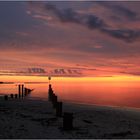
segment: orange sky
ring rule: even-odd
[[[114,76],[112,77],[75,77],[77,78],[71,77],[52,77],[51,81],[52,83],[55,82],[55,83],[58,82],[73,82],[71,83],[78,82],[84,82],[82,83],[88,82],[86,83],[96,82],[96,83],[100,82],[104,83],[105,82],[109,83],[116,82],[114,83],[118,82],[120,84],[126,82],[134,83],[139,82],[140,82],[140,77],[136,76]],[[17,83],[28,82],[48,82],[48,77],[36,76],[0,76],[1,81],[6,82],[13,82]]]
[[[123,76],[140,76],[140,57],[139,53],[140,49],[140,9],[139,11],[140,2],[123,2],[119,1],[113,2],[94,2],[86,1],[76,2],[72,1],[66,2],[42,2],[29,2],[25,1],[9,2],[4,2],[0,1],[0,22],[1,20],[0,28],[1,32],[0,33],[0,75],[24,75],[29,76],[33,75],[48,76],[48,75],[65,77],[100,77]]]

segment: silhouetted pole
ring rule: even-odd
[[[48,100],[51,101],[52,101],[53,91],[50,83],[49,85],[48,96]]]
[[[27,88],[25,88],[25,96],[29,94],[29,89]]]
[[[13,98],[13,94],[10,94],[10,97]]]
[[[22,98],[24,95],[24,85],[22,85]]]
[[[27,93],[26,88],[25,86],[24,91],[24,96],[28,95],[25,93]]]
[[[53,93],[52,99],[53,107],[56,108],[57,100],[57,96],[54,94]]]
[[[18,89],[19,99],[21,96],[21,85],[18,85]]]
[[[51,84],[49,84],[49,90],[52,89]]]
[[[62,115],[62,102],[57,102],[56,105],[56,116],[61,117]]]
[[[4,95],[4,100],[8,100],[8,95]]]
[[[71,113],[65,112],[63,118],[63,129],[65,130],[69,130],[73,129],[73,113]]]
[[[15,99],[17,99],[18,95],[19,94],[15,94]]]

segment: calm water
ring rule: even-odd
[[[121,106],[136,107],[140,108],[140,83],[138,82],[122,82],[120,83],[119,81],[115,82],[104,82],[90,81],[86,82],[82,81],[63,81],[59,80],[61,81],[54,81],[52,82],[52,86],[54,91],[58,97],[59,100],[73,102],[83,103],[90,104],[106,105],[115,106]],[[26,84],[26,87],[33,88],[35,89],[29,97],[46,99],[48,98],[48,84],[46,83],[44,84]],[[8,94],[11,93],[18,93],[18,89],[16,84],[7,84],[3,85],[0,85],[0,93]]]

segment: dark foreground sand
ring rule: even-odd
[[[60,139],[65,138],[65,139],[70,138],[74,138],[72,139],[79,138],[83,139],[92,138],[140,138],[140,110],[132,110],[123,108],[123,109],[118,108],[106,107],[92,106],[84,105],[80,105],[64,103],[63,110],[75,113],[74,114],[74,126],[73,130],[66,131],[62,129],[63,123],[63,118],[55,117],[55,113],[50,102],[44,101],[40,101],[28,99],[24,100],[14,100],[6,101],[0,100],[0,138],[28,138],[58,138]]]

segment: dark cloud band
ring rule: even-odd
[[[56,6],[49,3],[50,4],[46,3],[48,4],[45,4],[45,9],[49,11],[52,11],[55,16],[62,22],[69,23],[74,23],[83,25],[90,29],[95,29],[101,31],[101,32],[106,34],[114,38],[122,40],[128,42],[133,42],[140,38],[140,33],[139,29],[138,31],[130,29],[114,29],[111,27],[102,19],[93,14],[87,14],[89,13],[82,15],[72,9],[58,9]],[[136,13],[135,13],[128,9],[124,7],[120,6],[116,6],[115,9],[116,10],[132,18],[136,17]],[[105,5],[109,7],[111,6],[107,5]]]

